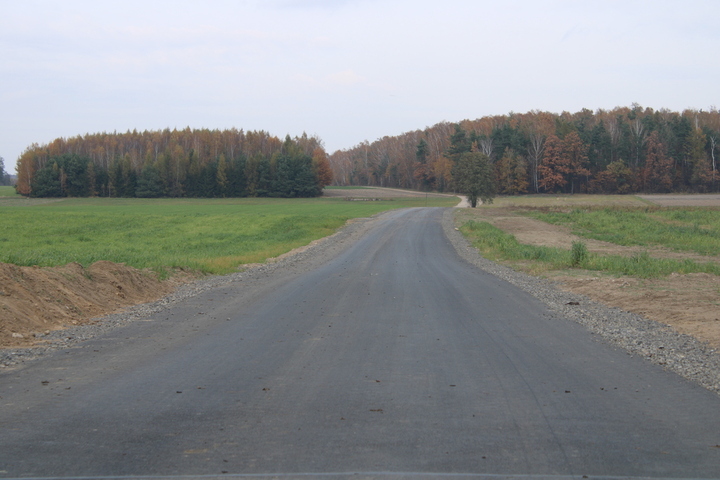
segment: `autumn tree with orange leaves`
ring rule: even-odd
[[[312,159],[312,163],[317,179],[318,187],[321,189],[331,184],[333,180],[333,173],[329,163],[327,154],[323,148],[318,146],[313,150]]]
[[[575,193],[576,187],[583,178],[589,176],[590,172],[586,167],[588,159],[587,152],[587,147],[582,141],[577,133],[573,131],[567,134],[563,140],[554,135],[548,137],[545,146],[545,152],[539,168],[540,178],[539,183],[541,187],[548,191],[555,191],[559,189],[567,193]]]
[[[496,164],[497,188],[499,194],[514,195],[527,193],[529,184],[528,179],[527,164],[526,160],[509,147],[505,149],[502,157]]]
[[[648,136],[645,167],[643,172],[644,190],[650,193],[666,193],[671,191],[673,186],[673,169],[672,160],[667,155],[666,148],[661,142],[657,132],[654,132]]]

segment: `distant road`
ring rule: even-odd
[[[550,314],[540,302],[507,283],[462,261],[444,236],[440,223],[443,208],[391,211],[374,220],[368,233],[339,255],[303,275],[275,272],[249,286],[240,281],[208,291],[147,319],[21,369],[0,374],[0,477],[72,477],[211,476],[234,473],[239,478],[420,478],[505,478],[521,476],[720,478],[720,397],[685,380],[601,343],[579,325]]]

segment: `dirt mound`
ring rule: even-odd
[[[154,301],[169,293],[179,285],[192,279],[190,275],[175,275],[169,280],[161,281],[154,272],[132,268],[122,264],[100,261],[85,268],[77,262],[54,268],[26,267],[0,263],[0,347],[28,346],[35,343],[34,334],[89,322],[94,318],[121,310],[135,304]]]

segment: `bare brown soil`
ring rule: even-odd
[[[646,318],[660,322],[670,326],[681,333],[687,334],[720,348],[720,277],[701,273],[683,275],[673,274],[666,278],[646,280],[626,277],[618,278],[585,274],[572,275],[558,272],[550,277],[561,283],[562,289],[586,295],[596,301],[644,316]]]
[[[35,344],[35,334],[60,329],[69,326],[91,322],[93,318],[122,310],[132,305],[153,301],[166,295],[179,285],[196,277],[180,272],[168,280],[162,281],[153,272],[135,269],[122,264],[100,261],[85,268],[77,262],[54,268],[24,267],[0,263],[0,347],[26,346]]]
[[[582,294],[601,303],[635,313],[670,326],[682,333],[688,334],[720,348],[720,277],[706,274],[673,274],[666,278],[648,280],[626,277],[617,277],[579,270],[545,271],[543,275],[557,282],[562,289]],[[573,241],[582,240],[569,232],[567,227],[553,225],[537,220],[520,216],[516,207],[501,207],[462,210],[457,212],[456,221],[459,225],[470,219],[488,222],[517,238],[521,243],[570,249]],[[660,258],[690,259],[701,262],[720,262],[720,257],[709,257],[659,248],[647,248],[627,247],[589,239],[582,239],[589,251],[604,255],[631,255],[646,251],[650,256]],[[712,206],[717,204],[715,199],[708,195],[698,199],[692,199],[686,195],[663,195],[657,204],[674,205]],[[532,270],[531,265],[520,266]]]

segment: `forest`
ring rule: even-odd
[[[321,195],[323,187],[332,184],[394,187],[445,192],[462,190],[464,170],[458,163],[465,153],[481,154],[491,165],[481,175],[492,177],[485,191],[508,195],[531,193],[617,193],[720,192],[717,158],[720,135],[720,112],[716,109],[675,112],[664,109],[656,110],[635,105],[606,110],[554,113],[539,111],[492,116],[455,123],[442,122],[430,127],[359,144],[328,156],[318,136],[286,137],[284,141],[263,131],[193,129],[91,134],[29,146],[17,161],[17,190],[21,195],[39,197],[86,196],[129,197],[309,197]]]
[[[349,149],[335,152],[329,157],[335,184],[381,186],[427,190],[448,191],[456,188],[458,169],[454,166],[460,152],[482,152],[491,161],[496,193],[510,195],[529,193],[619,193],[720,192],[720,177],[717,170],[717,149],[720,138],[720,112],[716,109],[675,112],[664,109],[656,110],[635,105],[594,112],[586,108],[576,113],[564,112],[560,114],[538,111],[485,117],[453,123],[442,122],[428,128],[382,138],[370,143],[366,141]]]
[[[327,155],[320,139],[314,136],[286,137],[284,141],[263,131],[189,129],[177,130],[89,134],[66,139],[59,138],[46,145],[33,144],[24,151],[17,163],[17,192],[23,195],[35,197],[197,197],[314,197],[322,194],[322,189],[333,180]]]

